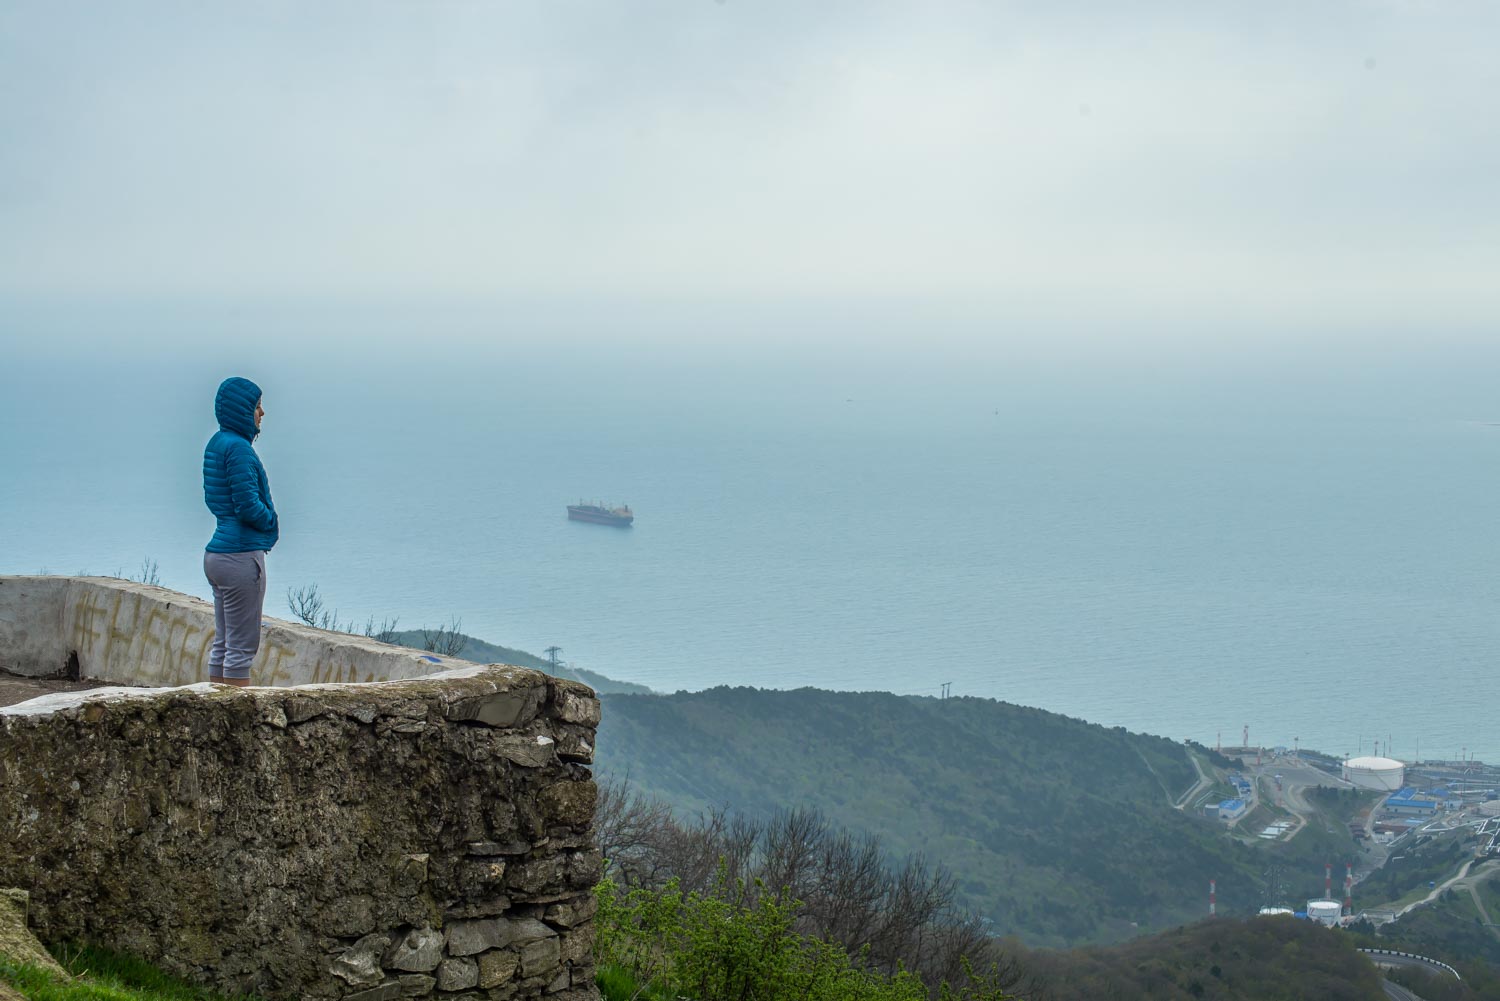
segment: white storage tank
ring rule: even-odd
[[[1347,759],[1343,765],[1343,778],[1359,787],[1382,791],[1396,791],[1404,785],[1404,763],[1390,758],[1366,756]]]
[[[1307,907],[1307,914],[1309,919],[1328,926],[1337,925],[1342,915],[1342,903],[1336,900],[1322,899],[1308,900]]]

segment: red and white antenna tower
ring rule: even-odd
[[[1248,724],[1245,724],[1243,728],[1242,737],[1242,747],[1247,750],[1249,749],[1248,732]]]
[[[1352,863],[1346,863],[1345,896],[1343,910],[1345,916],[1352,917]]]
[[[1210,880],[1209,910],[1209,914],[1211,918],[1216,915],[1216,880]]]
[[[1220,730],[1216,739],[1216,744],[1215,751],[1222,753],[1222,730]]]

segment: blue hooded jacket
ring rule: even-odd
[[[254,414],[262,396],[260,388],[249,380],[236,377],[225,380],[219,387],[215,401],[215,413],[220,429],[209,441],[204,453],[203,472],[205,502],[217,520],[217,528],[205,551],[213,553],[236,553],[272,549],[278,539],[279,527],[265,470],[251,444],[258,434]]]

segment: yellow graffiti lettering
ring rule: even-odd
[[[141,594],[127,585],[102,582],[76,583],[70,593],[66,622],[72,651],[77,651],[82,668],[94,679],[153,685],[190,683],[204,678],[215,635],[210,605],[194,599],[163,601],[154,594]],[[404,660],[380,656],[356,643],[347,643],[333,637],[310,637],[269,622],[251,675],[262,685],[371,683],[424,672]]]

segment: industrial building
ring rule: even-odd
[[[1231,799],[1219,803],[1218,814],[1219,819],[1227,821],[1234,820],[1244,815],[1247,809],[1246,801],[1239,799]]]
[[[1343,764],[1342,775],[1345,780],[1359,787],[1375,790],[1390,791],[1401,789],[1405,781],[1405,764],[1392,758],[1366,756],[1347,759]]]
[[[1403,787],[1386,800],[1384,807],[1387,812],[1395,815],[1428,817],[1435,816],[1439,808],[1442,804],[1437,800],[1425,795],[1410,787]]]
[[[1373,826],[1374,835],[1377,842],[1383,844],[1388,844],[1410,832],[1419,822],[1415,820],[1386,820],[1376,822]]]
[[[1314,899],[1307,902],[1306,914],[1309,919],[1330,927],[1338,925],[1343,914],[1343,905],[1340,901],[1332,899]]]

